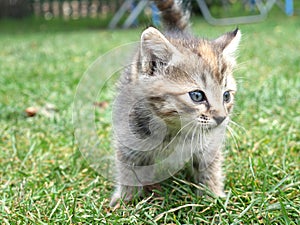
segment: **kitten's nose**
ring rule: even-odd
[[[226,116],[217,116],[212,118],[214,118],[214,119],[217,123],[217,125],[219,125],[225,120]]]

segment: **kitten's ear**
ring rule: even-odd
[[[241,33],[239,29],[238,28],[232,32],[227,33],[218,38],[214,41],[217,46],[222,50],[224,56],[227,57],[232,57],[234,58],[236,50],[238,48],[241,37]]]
[[[152,76],[156,66],[168,64],[175,60],[180,54],[176,47],[169,42],[163,34],[153,27],[149,27],[142,33],[141,38],[140,58],[143,72]]]

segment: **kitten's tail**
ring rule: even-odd
[[[160,11],[161,12],[161,16],[164,28],[167,30],[180,30],[182,31],[188,28],[191,11],[191,0],[154,0],[155,3],[157,7]]]

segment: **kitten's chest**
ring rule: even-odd
[[[172,131],[167,134],[164,139],[161,145],[157,149],[158,155],[162,155],[167,156],[175,153],[179,155],[184,158],[190,156],[194,154],[199,154],[203,155],[210,154],[218,150],[222,144],[224,140],[225,136],[225,129],[216,129],[209,132],[205,132],[200,128],[196,127],[192,127],[184,130],[180,132],[176,131]]]
[[[171,131],[167,133],[160,146],[159,145],[155,152],[159,155],[167,156],[176,152],[177,152],[182,155],[189,153],[189,154],[195,151],[201,151],[205,148],[206,144],[207,143],[203,143],[204,139],[202,138],[200,133],[192,132],[188,133],[184,132],[172,131],[171,129]]]

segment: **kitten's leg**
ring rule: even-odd
[[[116,176],[117,185],[113,194],[111,198],[110,206],[112,207],[116,205],[120,200],[127,202],[132,201],[133,197],[137,197],[141,195],[142,191],[142,187],[138,180],[135,178],[133,169],[119,161],[117,161],[117,172]],[[126,185],[128,184],[133,184],[131,185]]]
[[[195,182],[201,184],[205,185],[209,190],[217,196],[221,197],[225,197],[226,196],[224,192],[224,186],[223,182],[224,178],[222,171],[222,164],[223,158],[221,154],[222,153],[216,153],[216,154],[212,160],[213,161],[205,160],[204,160],[203,156],[202,158],[198,157],[194,157],[193,166],[193,174]],[[202,194],[200,190],[198,194]]]
[[[127,157],[125,163],[120,160],[125,158],[121,155],[120,151],[118,155],[120,159],[116,161],[117,172],[116,176],[117,185],[114,193],[111,198],[110,206],[112,207],[116,205],[121,198],[125,202],[129,202],[135,197],[140,197],[143,192],[143,186],[148,184],[147,182],[151,181],[153,175],[152,171],[144,170],[140,170],[136,167],[140,167],[146,165],[150,162],[149,158],[144,155],[145,154],[139,155],[134,155],[137,157],[132,157],[134,154],[131,155],[131,157]]]

